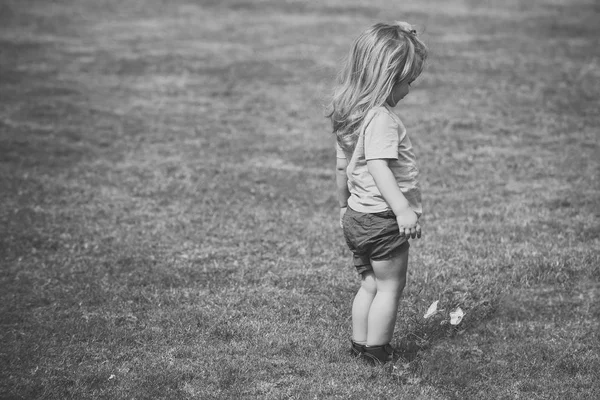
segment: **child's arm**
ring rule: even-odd
[[[383,197],[390,207],[396,216],[397,221],[399,226],[400,234],[413,238],[421,236],[421,228],[418,222],[417,214],[411,209],[407,200],[400,189],[393,174],[388,165],[389,159],[373,159],[367,161],[368,172],[372,175],[377,186]]]
[[[347,178],[346,171],[348,164],[347,159],[343,158],[336,158],[336,177],[337,193],[338,201],[340,208],[340,226],[342,226],[342,218],[346,210],[348,198],[350,197],[350,193],[348,189],[347,182]]]

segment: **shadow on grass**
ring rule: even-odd
[[[410,363],[418,359],[422,353],[441,341],[463,335],[493,317],[497,307],[498,299],[482,301],[469,310],[460,324],[454,325],[451,324],[446,314],[441,313],[437,313],[426,319],[414,316],[410,322],[410,327],[407,333],[398,339],[395,349],[395,361],[401,360]]]

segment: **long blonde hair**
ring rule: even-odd
[[[338,76],[338,80],[331,104],[331,111],[328,116],[331,120],[334,134],[343,150],[350,153],[354,150],[359,134],[359,129],[368,111],[373,108],[383,105],[386,101],[396,83],[406,81],[411,82],[419,76],[423,69],[424,63],[427,57],[427,49],[424,43],[416,37],[416,31],[406,22],[397,22],[393,24],[377,23],[365,31],[354,41],[349,54]]]

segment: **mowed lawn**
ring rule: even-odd
[[[295,0],[7,0],[0,5],[0,399],[600,399],[600,7],[595,0],[424,1]],[[325,111],[337,69],[353,38],[371,23],[398,19],[414,22],[431,51],[428,66],[398,110],[413,140],[420,166],[424,202],[423,239],[412,241],[409,282],[402,300],[394,340],[399,357],[385,368],[372,368],[349,356],[350,307],[358,282],[336,218],[333,140]],[[449,313],[459,307],[466,313],[460,325],[449,325]],[[423,315],[436,299],[439,312],[426,320]]]

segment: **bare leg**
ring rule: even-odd
[[[378,261],[372,261],[372,265],[374,273],[376,286],[376,294],[371,304],[368,314],[367,346],[378,346],[390,343],[392,338],[395,325],[398,308],[399,300],[406,283],[406,278],[408,259],[408,248],[393,259]]]
[[[362,273],[361,285],[354,299],[352,307],[352,338],[354,342],[361,344],[367,344],[367,337],[368,317],[370,308],[376,293],[376,286],[375,277],[372,271]]]

